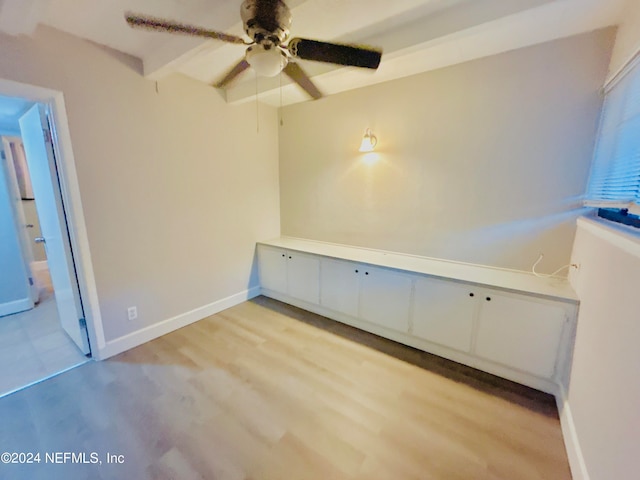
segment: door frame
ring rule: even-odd
[[[0,95],[22,98],[48,106],[52,122],[52,135],[60,186],[74,260],[84,314],[93,358],[99,360],[106,357],[102,354],[106,345],[94,273],[76,169],[63,92],[51,89],[12,81],[0,78]]]

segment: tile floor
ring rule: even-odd
[[[17,314],[0,317],[0,397],[89,361],[65,333],[60,325],[54,296],[51,290],[44,288],[41,292],[41,300],[34,309]]]

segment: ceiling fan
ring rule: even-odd
[[[227,72],[214,86],[218,88],[226,88],[251,66],[260,76],[275,76],[282,71],[314,99],[322,98],[322,94],[297,62],[291,62],[293,58],[349,66],[377,69],[381,59],[382,51],[375,48],[357,45],[331,43],[301,38],[293,38],[285,44],[290,34],[289,29],[292,18],[290,10],[282,0],[245,0],[241,6],[241,16],[245,31],[251,41],[246,40],[238,36],[149,16],[127,13],[125,17],[128,24],[132,27],[207,38],[247,46],[244,58]]]

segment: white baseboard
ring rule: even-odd
[[[94,359],[103,360],[143,344],[154,339],[232,307],[260,295],[261,290],[260,287],[254,287],[217,301],[147,327],[110,341],[106,342],[105,347],[94,353]]]
[[[32,309],[34,307],[34,303],[31,298],[26,298],[18,300],[0,304],[0,317],[7,315],[13,314]]]
[[[590,478],[582,452],[570,407],[564,387],[560,384],[559,389],[559,393],[556,397],[556,401],[559,414],[562,432],[571,470],[573,480],[590,480]]]

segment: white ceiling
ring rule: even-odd
[[[287,0],[293,16],[292,35],[321,40],[365,43],[382,47],[384,52],[380,68],[375,72],[352,68],[339,68],[313,62],[299,62],[326,95],[398,78],[522,47],[618,24],[625,0],[393,0]],[[243,34],[239,16],[240,0],[0,0],[0,30],[10,34],[31,33],[41,23],[143,59],[145,76],[156,81],[171,73],[178,72],[207,83],[212,83],[243,57],[244,47],[210,40],[130,29],[123,20],[124,11],[129,11],[172,19],[238,35]],[[288,104],[307,100],[305,94],[285,79],[280,91],[280,78],[258,78],[261,101],[275,105]],[[227,91],[227,101],[234,104],[255,99],[256,77],[247,71],[236,85]]]

